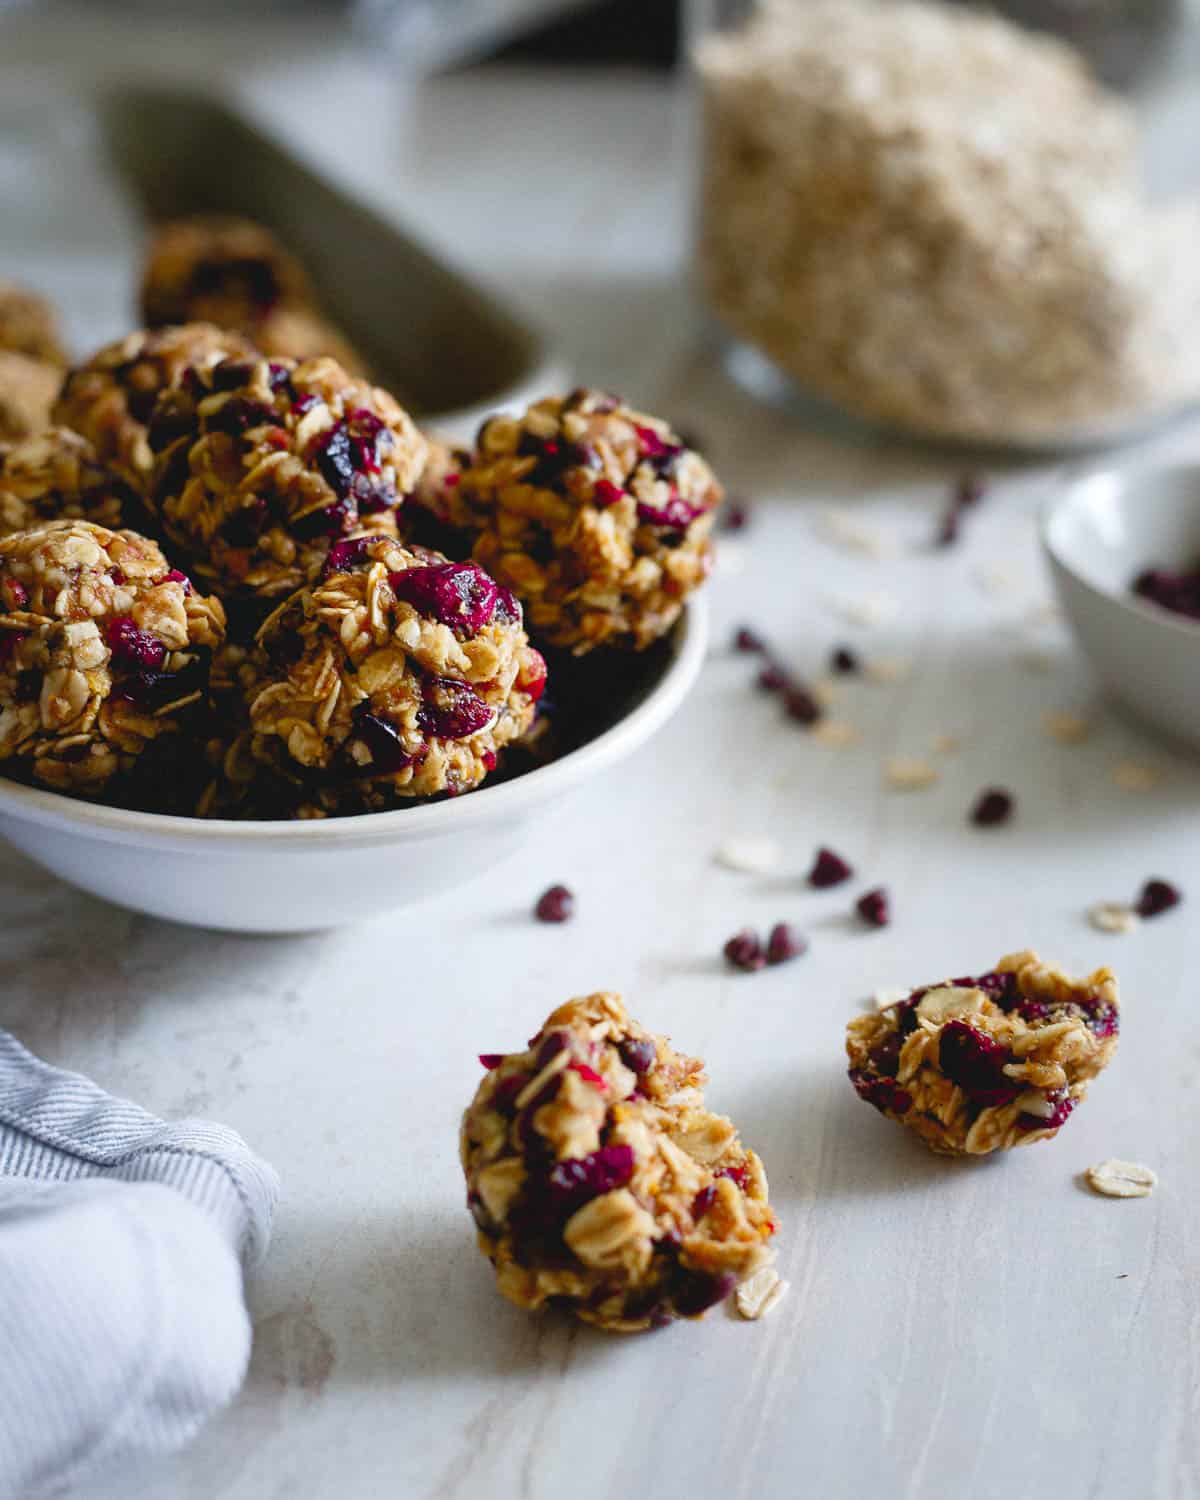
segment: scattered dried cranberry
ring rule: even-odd
[[[711,1274],[695,1272],[685,1272],[682,1280],[672,1295],[672,1304],[680,1317],[694,1317],[725,1300],[737,1284],[737,1278],[731,1273]]]
[[[607,1084],[602,1076],[589,1065],[578,1059],[572,1059],[567,1066],[586,1082],[601,1092],[607,1092]]]
[[[193,592],[193,586],[189,577],[179,569],[169,569],[158,582],[174,582],[180,584],[185,596],[190,596]]]
[[[867,892],[856,902],[856,910],[863,921],[872,926],[879,928],[888,926],[891,919],[889,894],[885,887],[878,887]]]
[[[558,884],[550,887],[542,894],[535,906],[535,915],[538,920],[547,923],[562,923],[570,920],[574,913],[575,895],[564,885]]]
[[[691,1213],[694,1220],[699,1221],[708,1211],[715,1200],[716,1194],[715,1184],[707,1184],[696,1194],[691,1206]]]
[[[155,672],[162,667],[167,655],[167,647],[152,634],[138,627],[130,616],[124,615],[111,620],[105,630],[105,636],[115,664],[120,667],[140,671]]]
[[[1195,564],[1183,573],[1161,568],[1146,569],[1136,577],[1133,584],[1133,593],[1167,610],[1192,619],[1200,619],[1200,564]]]
[[[786,689],[784,695],[785,708],[789,717],[806,726],[816,723],[821,717],[822,711],[814,696],[803,686],[793,681]]]
[[[321,580],[325,581],[336,572],[344,572],[360,566],[367,561],[367,549],[371,538],[364,536],[344,539],[334,543],[330,548],[321,572]]]
[[[632,1177],[635,1161],[633,1149],[627,1145],[605,1146],[584,1157],[558,1161],[549,1173],[548,1186],[550,1196],[562,1207],[569,1206],[572,1210],[595,1197],[624,1186]]]
[[[974,507],[983,497],[986,487],[982,479],[977,476],[968,475],[961,478],[957,483],[948,506],[941,520],[936,538],[936,546],[947,547],[958,541],[964,513]]]
[[[406,749],[398,728],[390,721],[369,711],[364,703],[354,714],[352,743],[359,743],[369,754],[369,763],[365,765],[354,764],[359,774],[366,776],[395,775],[414,764],[416,757]]]
[[[1179,889],[1163,879],[1153,878],[1145,883],[1134,908],[1140,916],[1147,919],[1152,918],[1180,904],[1183,898]]]
[[[854,873],[853,869],[843,858],[827,847],[821,847],[817,851],[812,868],[807,878],[809,885],[820,890],[835,886],[851,878]]]
[[[846,646],[838,646],[832,651],[830,659],[830,669],[835,673],[841,675],[857,674],[861,667],[860,657],[852,649]]]
[[[734,500],[725,507],[723,514],[723,530],[730,532],[741,532],[749,526],[751,521],[751,510],[744,502]]]
[[[780,692],[788,685],[788,675],[779,667],[772,664],[763,668],[759,674],[757,681],[760,688],[768,692]]]
[[[848,1075],[853,1086],[860,1097],[880,1111],[903,1115],[911,1108],[912,1102],[911,1094],[898,1086],[890,1077],[875,1078],[860,1069],[851,1069]]]
[[[478,1059],[481,1065],[486,1069],[490,1071],[499,1067],[505,1059],[505,1055],[497,1053],[485,1053],[479,1055]]]
[[[705,507],[690,504],[673,490],[662,506],[655,506],[640,501],[637,506],[637,518],[644,524],[665,529],[680,531],[685,530],[694,520],[705,512]]]
[[[719,1170],[713,1175],[717,1178],[726,1178],[734,1182],[740,1191],[745,1192],[748,1185],[749,1175],[747,1166],[741,1166],[727,1167]]]
[[[803,955],[807,951],[808,945],[807,940],[795,931],[791,925],[786,923],[777,923],[772,927],[768,939],[766,951],[766,962],[770,965],[776,965]]]
[[[746,972],[755,972],[763,968],[767,961],[760,939],[751,929],[744,929],[726,942],[723,951],[726,960],[733,967]]]
[[[767,649],[764,639],[749,627],[743,626],[737,629],[734,638],[734,646],[737,651],[745,653],[764,653]]]
[[[517,682],[518,687],[535,702],[540,701],[544,693],[548,675],[546,662],[539,652],[530,647],[529,658],[520,671]]]
[[[29,596],[28,591],[21,581],[11,576],[3,580],[3,588],[9,604],[9,609],[18,610],[24,608],[28,602]]]
[[[1016,1122],[1019,1129],[1026,1131],[1045,1129],[1057,1129],[1067,1120],[1073,1111],[1076,1103],[1066,1088],[1045,1091],[1045,1100],[1052,1108],[1052,1112],[1048,1117],[1024,1112],[1019,1115]]]
[[[1009,822],[1014,810],[1014,799],[1008,791],[1000,788],[990,788],[981,793],[970,814],[970,821],[977,826],[994,826]]]

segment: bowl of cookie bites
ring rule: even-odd
[[[0,832],[32,858],[73,884],[119,904],[178,921],[242,931],[304,930],[335,925],[427,898],[504,858],[550,802],[635,750],[668,719],[695,680],[705,651],[705,613],[695,593],[711,569],[711,529],[722,492],[708,465],[662,422],[605,393],[579,389],[485,421],[472,448],[452,448],[426,436],[388,393],[325,353],[267,354],[243,331],[190,321],[140,329],[70,370],[49,410],[0,448]],[[221,305],[208,279],[207,311]]]

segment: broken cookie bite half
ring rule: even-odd
[[[894,1120],[914,1130],[932,1150],[950,1155],[981,1155],[1054,1137],[1086,1095],[1088,1083],[1102,1071],[1115,1053],[1119,1028],[1117,981],[1106,967],[1076,982],[1029,951],[1005,957],[988,973],[919,988],[876,1014],[857,1017],[848,1025],[846,1041],[850,1080],[860,1097]]]

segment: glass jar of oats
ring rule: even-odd
[[[943,439],[1037,445],[1110,439],[1200,397],[1200,212],[1193,203],[1163,208],[1149,201],[1141,181],[1137,123],[1128,103],[1097,82],[1080,57],[1062,42],[969,7],[934,0],[694,0],[691,19],[699,114],[695,274],[700,296],[731,343],[735,372],[787,382],[876,424]]]

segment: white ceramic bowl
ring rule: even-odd
[[[514,850],[549,804],[640,748],[680,706],[699,673],[708,640],[707,608],[702,600],[690,600],[659,666],[624,716],[592,739],[553,762],[514,779],[455,799],[398,811],[330,820],[253,822],[191,819],[128,811],[76,800],[0,778],[0,832],[32,859],[70,883],[116,904],[183,923],[244,932],[286,932],[330,928],[417,902],[483,873]]]
[[[1041,534],[1061,605],[1083,649],[1111,695],[1143,723],[1200,750],[1200,624],[1136,597],[1130,588],[1138,572],[1155,565],[1178,570],[1200,559],[1200,465],[1172,465],[1095,472],[1074,482],[1042,512]]]

